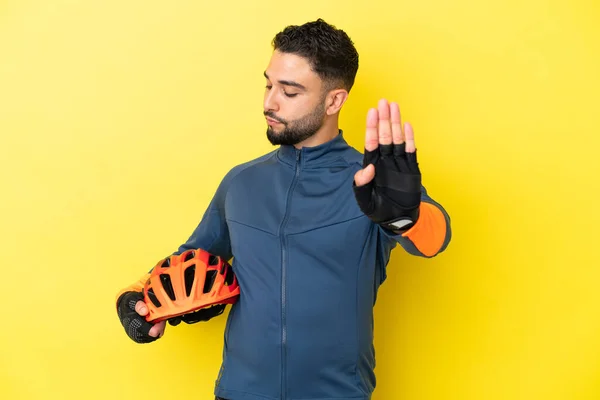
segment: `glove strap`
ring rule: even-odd
[[[384,228],[393,231],[404,231],[410,229],[416,223],[411,218],[405,217],[404,217],[384,223],[379,224]]]

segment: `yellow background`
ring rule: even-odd
[[[596,400],[600,398],[600,263],[598,251],[599,203],[600,7],[596,1],[518,0],[486,2],[473,0],[281,2],[130,1],[0,0],[0,282],[0,399],[210,399],[219,365],[225,316],[204,324],[167,327],[166,337],[150,345],[136,345],[126,337],[114,310],[114,295],[184,241],[199,221],[220,179],[232,166],[271,151],[262,114],[263,71],[269,61],[271,39],[282,27],[322,17],[347,31],[360,51],[360,67],[355,87],[340,122],[350,143],[362,150],[366,111],[382,97],[399,102],[404,119],[413,123],[425,185],[452,216],[454,239],[445,254],[429,260],[411,257],[397,247],[376,307],[377,388],[373,400]]]

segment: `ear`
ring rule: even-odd
[[[343,89],[336,89],[331,91],[327,94],[326,101],[326,111],[328,115],[333,115],[339,112],[342,107],[346,101],[349,95],[347,91]]]

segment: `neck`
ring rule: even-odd
[[[335,118],[327,119],[321,128],[313,135],[307,139],[294,145],[297,149],[301,149],[303,147],[312,147],[317,146],[330,141],[336,137],[339,133],[339,128],[337,115]]]

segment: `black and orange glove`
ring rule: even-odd
[[[421,200],[421,175],[417,161],[416,152],[405,152],[405,143],[385,145],[381,144],[373,151],[364,150],[363,169],[372,163],[375,168],[375,177],[367,184],[360,186],[353,185],[355,196],[360,209],[374,222],[391,231],[408,230],[418,219]]]

